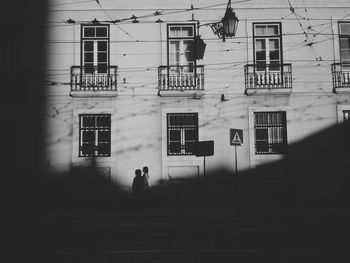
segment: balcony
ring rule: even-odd
[[[331,65],[332,73],[333,91],[336,93],[341,93],[350,92],[350,63],[334,63]]]
[[[204,87],[204,65],[196,66],[189,65],[187,66],[160,66],[158,69],[158,87],[160,96],[199,96],[203,95]]]
[[[248,64],[244,66],[245,78],[245,94],[249,95],[256,94],[288,94],[292,92],[292,68],[291,64],[282,64],[278,65],[266,64],[262,66],[258,66],[254,64]]]
[[[71,86],[70,95],[73,97],[92,97],[90,96],[112,97],[117,95],[117,66],[110,66],[106,68],[99,67],[95,66],[90,67],[78,66],[71,66],[71,80],[70,82]]]

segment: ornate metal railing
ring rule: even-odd
[[[266,64],[262,66],[260,65],[258,66],[254,64],[249,64],[245,65],[244,69],[245,75],[245,86],[246,90],[249,89],[288,89],[292,88],[292,67],[290,63],[286,64],[270,64]]]
[[[204,90],[204,65],[195,66],[191,65],[184,66],[158,66],[158,87],[160,91],[187,91],[200,90]]]
[[[333,63],[331,66],[332,72],[332,76],[333,88],[350,88],[350,63]]]
[[[90,67],[78,66],[71,66],[71,82],[70,80],[71,87],[71,92],[90,91],[117,91],[117,66],[110,66],[102,70],[97,66]]]

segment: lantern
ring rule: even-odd
[[[226,10],[225,15],[222,19],[222,23],[224,32],[223,32],[225,37],[231,37],[235,36],[239,20],[238,19],[236,16],[236,15],[232,8],[228,6]],[[229,3],[230,4],[231,0]]]

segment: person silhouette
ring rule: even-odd
[[[147,166],[144,166],[142,170],[143,172],[142,179],[143,177],[143,187],[144,191],[149,191],[151,186],[149,179],[149,170]]]
[[[135,176],[133,180],[132,186],[132,190],[133,194],[137,197],[141,195],[144,189],[144,181],[141,170],[140,169],[136,169],[135,172]]]

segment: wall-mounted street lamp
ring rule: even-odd
[[[224,42],[227,36],[228,37],[233,37],[235,36],[238,25],[239,20],[236,15],[231,6],[231,0],[229,0],[224,17],[222,18],[220,22],[211,23],[202,25],[209,25],[213,31],[218,37],[223,39]]]

